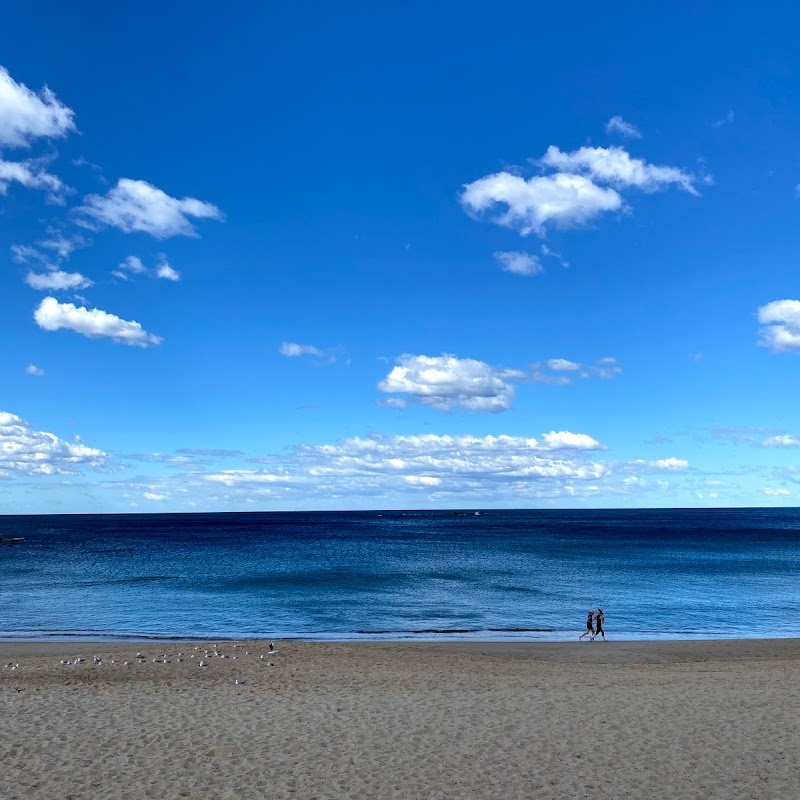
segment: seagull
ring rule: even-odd
[[[235,679],[234,683],[236,684],[234,685],[244,685],[245,683],[245,681],[240,681],[239,679]]]
[[[70,664],[70,661],[66,659],[61,659],[60,664],[62,665],[66,665]]]
[[[127,666],[128,665],[132,665],[132,661],[129,661],[127,660],[122,663]]]
[[[271,666],[270,667],[274,666],[273,662],[269,661],[271,662],[267,662],[267,666]]]
[[[251,651],[247,651],[246,650],[245,655],[251,655],[252,653]]]
[[[136,654],[136,658],[144,658],[145,656],[140,652]]]
[[[11,669],[14,667],[14,663],[12,662],[10,662],[5,665],[6,670],[7,669]]]
[[[161,659],[160,659],[156,657],[152,659],[152,663],[160,663]]]
[[[272,640],[269,645],[269,650],[270,654],[277,652],[277,651]]]
[[[202,659],[199,663],[200,668],[201,667],[205,667],[207,666],[207,662],[203,660]]]

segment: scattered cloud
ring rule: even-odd
[[[11,183],[15,182],[27,188],[46,191],[48,201],[58,204],[63,204],[63,198],[68,189],[57,176],[51,174],[46,171],[47,160],[39,159],[30,159],[23,161],[7,161],[0,158],[0,195],[5,195]]]
[[[800,447],[800,437],[787,434],[773,436],[762,442],[762,447],[773,448],[785,448]]]
[[[240,450],[212,448],[181,448],[175,451],[182,455],[202,457],[234,457],[243,456],[244,452]]]
[[[25,278],[25,282],[32,288],[43,291],[56,291],[79,290],[92,286],[94,282],[79,273],[69,273],[58,270],[50,272],[42,273],[28,272]]]
[[[558,147],[550,146],[541,161],[544,165],[571,174],[584,174],[601,183],[607,183],[619,189],[634,187],[646,192],[654,192],[675,185],[692,194],[699,194],[694,186],[695,177],[676,167],[654,165],[633,157],[621,147],[583,147],[570,153],[561,151]]]
[[[764,495],[771,496],[788,496],[792,493],[788,490],[783,488],[774,488],[766,487],[762,490]]]
[[[143,232],[160,239],[178,236],[198,237],[197,232],[191,220],[196,219],[224,220],[224,216],[220,209],[210,203],[193,198],[176,199],[146,181],[123,178],[104,195],[89,195],[84,199],[84,203],[78,210],[80,223],[89,228],[108,226],[117,228],[126,233]]]
[[[181,274],[170,265],[166,260],[162,260],[156,267],[156,277],[160,279],[165,279],[170,281],[177,282],[181,280]]]
[[[441,410],[449,410],[458,407],[473,411],[499,412],[510,408],[514,397],[514,387],[511,381],[524,379],[526,375],[522,371],[499,368],[474,359],[461,359],[449,354],[436,357],[405,354],[397,358],[397,364],[378,385],[378,389],[384,393],[409,395],[413,401]]]
[[[486,176],[466,185],[460,199],[467,210],[478,216],[500,206],[506,206],[506,210],[492,217],[492,221],[499,225],[517,230],[524,236],[534,233],[543,235],[548,224],[565,227],[583,224],[603,213],[623,209],[622,197],[613,189],[600,187],[584,176],[561,173],[549,176],[537,176],[527,179],[508,172],[501,172]]]
[[[312,345],[305,345],[292,342],[284,341],[277,350],[280,354],[290,358],[297,358],[307,356],[312,358],[318,363],[334,364],[341,360],[349,364],[350,362],[345,350],[340,346],[322,349]]]
[[[144,499],[157,502],[162,501],[169,499],[169,495],[147,491],[143,493]]]
[[[317,357],[322,357],[323,353],[320,349],[312,345],[303,345],[291,342],[283,342],[279,349],[280,354],[289,357],[300,357],[305,355],[309,355]]]
[[[147,272],[147,269],[139,257],[131,255],[125,258],[118,266],[118,270],[122,272],[129,272],[135,274],[142,274]]]
[[[545,244],[541,244],[541,251],[544,256],[552,257],[559,261],[562,267],[569,268],[569,262],[564,259],[560,253],[554,251]]]
[[[581,368],[580,364],[561,358],[554,359],[551,359],[546,362],[548,368],[555,371],[571,371],[580,370]]]
[[[528,179],[508,171],[491,174],[466,185],[460,198],[466,210],[475,215],[491,214],[499,207],[506,208],[490,217],[496,224],[517,230],[524,236],[534,233],[542,237],[549,225],[568,227],[584,224],[604,213],[623,210],[624,204],[620,191],[634,187],[648,193],[675,186],[695,195],[699,194],[695,187],[696,177],[676,167],[650,164],[629,154],[623,147],[583,147],[573,152],[565,152],[551,145],[538,163],[539,168],[555,170],[553,174],[535,176]]]
[[[586,365],[561,358],[550,359],[545,362],[538,362],[531,365],[531,379],[537,382],[566,386],[573,384],[576,377],[584,380],[594,377],[609,380],[622,374],[622,369],[617,359],[610,357],[605,357]]]
[[[107,458],[106,454],[99,450],[80,443],[69,443],[48,432],[34,430],[28,422],[17,416],[8,412],[0,412],[0,469],[20,474],[37,475],[73,474],[80,466],[96,468],[103,466]]]
[[[520,275],[527,276],[538,274],[544,270],[538,257],[527,253],[517,251],[511,252],[498,251],[493,254],[495,259],[500,264],[501,270]]]
[[[51,268],[53,268],[47,256],[35,248],[27,245],[11,244],[11,259],[16,263],[39,263]]]
[[[735,111],[729,110],[725,116],[725,117],[712,122],[712,127],[717,128],[733,123],[735,118]]]
[[[90,338],[107,337],[118,343],[143,347],[159,344],[163,339],[145,331],[139,322],[124,320],[117,316],[95,308],[91,310],[68,303],[60,303],[53,297],[46,297],[35,310],[34,319],[41,328],[50,331],[68,329]]]
[[[4,67],[0,67],[0,145],[12,147],[29,147],[32,140],[39,138],[60,138],[75,130],[74,112],[59,101],[51,90],[45,86],[38,93],[15,81]]]
[[[62,234],[58,232],[51,232],[48,238],[38,241],[37,244],[41,247],[55,251],[59,259],[67,259],[73,251],[79,248],[86,247],[89,243],[83,236],[77,235],[66,237]]]
[[[632,124],[627,122],[619,114],[611,117],[606,126],[606,132],[610,134],[618,133],[625,137],[635,139],[641,139],[642,135],[639,129]]]
[[[758,321],[762,326],[759,331],[760,337],[760,344],[775,352],[800,352],[800,300],[785,299],[771,302],[759,308],[758,313]]]
[[[43,376],[45,373],[45,371],[39,367],[33,364],[29,364],[25,369],[25,373],[30,375],[37,376]]]

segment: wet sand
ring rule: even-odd
[[[227,658],[203,655],[209,643],[0,643],[0,798],[28,798],[500,798],[797,798],[800,794],[800,639],[696,642],[468,643],[326,643],[276,642],[278,652],[271,656],[266,642],[214,643]],[[83,663],[60,665],[81,655]]]

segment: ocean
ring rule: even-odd
[[[198,638],[293,637],[305,639],[400,639],[574,640],[583,629],[587,610],[603,607],[609,640],[788,637],[800,635],[800,509],[724,509],[720,510],[604,510],[558,511],[270,513],[0,517],[0,538],[23,537],[24,543],[0,543],[0,639],[123,638]]]

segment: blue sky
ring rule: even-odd
[[[133,14],[112,8],[90,14],[47,3],[7,10],[0,35],[0,442],[0,513],[377,508],[695,506],[797,505],[800,494],[800,295],[799,248],[800,122],[795,41],[800,14],[788,4],[672,4],[668,15],[634,4],[547,7],[524,4],[252,4],[219,11],[201,3],[143,4]]]

